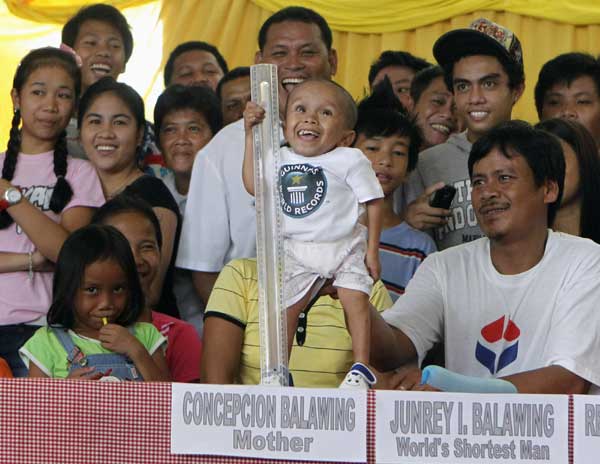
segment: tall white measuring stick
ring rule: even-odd
[[[251,66],[251,99],[265,108],[265,120],[253,128],[254,148],[254,168],[258,281],[261,366],[261,385],[288,386],[288,369],[286,315],[283,299],[283,243],[282,214],[280,204],[279,161],[280,133],[277,67],[268,63]]]

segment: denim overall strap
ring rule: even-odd
[[[52,328],[52,329],[68,354],[68,360],[70,364],[69,372],[85,366],[88,367],[93,367],[99,371],[118,379],[125,380],[141,381],[143,379],[137,370],[134,364],[127,356],[117,353],[101,353],[85,355],[74,343],[66,329],[60,328]],[[134,335],[134,329],[132,325],[127,330]]]
[[[56,336],[59,341],[62,345],[67,353],[67,357],[69,364],[73,363],[75,358],[80,351],[80,350],[73,342],[69,334],[67,329],[58,327],[52,327],[51,329]]]

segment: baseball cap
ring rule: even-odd
[[[523,65],[522,49],[520,42],[514,33],[506,28],[485,18],[480,18],[470,23],[469,28],[450,31],[442,35],[435,43],[433,47],[433,55],[442,67],[446,68],[465,56],[481,54],[489,54],[505,58],[512,62],[522,69]]]

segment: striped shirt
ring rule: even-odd
[[[379,251],[382,273],[382,279],[394,302],[403,294],[406,286],[418,267],[429,254],[436,251],[436,245],[432,238],[427,234],[411,227],[405,221],[396,226],[382,231],[380,239]]]

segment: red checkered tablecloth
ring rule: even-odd
[[[25,463],[30,464],[117,464],[142,463],[146,464],[193,463],[263,463],[308,462],[190,455],[170,455],[170,431],[171,387],[169,383],[111,383],[57,380],[51,379],[0,379],[0,463],[13,464]],[[375,392],[368,392],[367,454],[369,463],[375,463]]]

